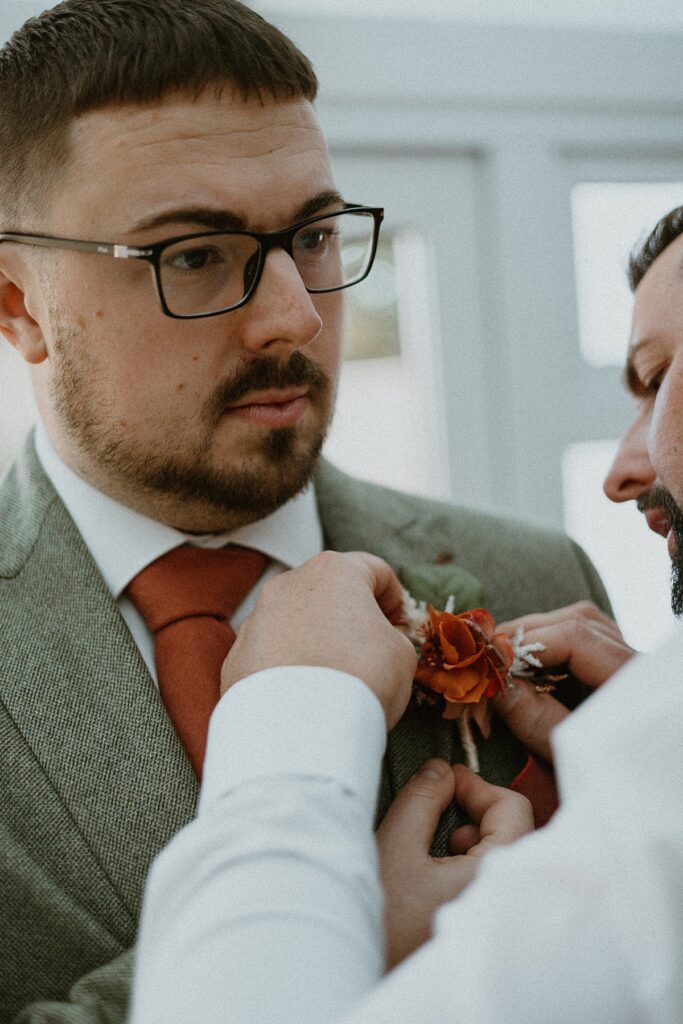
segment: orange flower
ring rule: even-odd
[[[486,700],[496,695],[502,688],[514,658],[514,650],[507,634],[495,632],[495,620],[485,609],[478,608],[469,610],[457,615],[445,612],[439,613],[429,606],[430,621],[415,676],[417,682],[443,696],[446,702],[445,718],[453,719],[459,717],[465,706],[482,704],[482,708],[473,708],[473,716],[484,733],[488,734],[488,716]]]

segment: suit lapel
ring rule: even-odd
[[[477,579],[458,564],[455,553],[439,545],[438,539],[415,511],[406,496],[348,477],[323,460],[316,476],[316,495],[326,546],[339,551],[363,550],[381,556],[393,567],[406,587],[416,599],[429,601],[442,609],[451,593],[456,597],[456,607],[462,610],[482,604],[484,600],[484,589]]]
[[[196,781],[138,651],[75,526],[52,489],[32,452],[26,454],[15,478],[4,481],[0,519],[17,542],[3,545],[0,555],[0,600],[7,644],[3,652],[2,699],[28,747],[69,812],[72,821],[127,910],[136,917],[142,887],[152,856],[193,814],[197,791]],[[16,513],[15,530],[9,520]]]

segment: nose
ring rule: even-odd
[[[650,410],[643,409],[624,435],[604,482],[603,489],[609,499],[618,503],[636,499],[653,485],[656,478],[656,474],[650,462],[647,446],[647,437],[650,419]]]
[[[267,255],[261,278],[254,294],[242,311],[243,324],[242,337],[244,345],[252,352],[265,351],[275,354],[281,351],[303,348],[315,340],[322,328],[323,322],[308,293],[292,258],[283,249],[273,249]]]

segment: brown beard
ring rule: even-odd
[[[271,513],[302,490],[312,477],[324,441],[332,410],[333,386],[327,375],[308,357],[297,350],[286,363],[272,356],[259,356],[240,368],[231,378],[223,381],[198,413],[197,423],[203,426],[203,440],[194,443],[193,450],[182,454],[167,450],[174,442],[170,430],[165,448],[145,449],[126,432],[117,429],[117,417],[104,387],[98,385],[98,368],[94,360],[76,361],[71,353],[85,351],[85,341],[74,332],[66,339],[62,331],[61,340],[55,344],[55,369],[51,384],[51,395],[55,410],[80,450],[110,479],[121,485],[122,492],[174,499],[172,505],[206,509],[214,522],[225,520],[229,524],[254,521]],[[210,464],[210,442],[226,407],[255,391],[305,386],[312,405],[322,411],[321,426],[303,434],[295,427],[271,429],[260,440],[223,469]]]

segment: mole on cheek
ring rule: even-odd
[[[192,357],[192,361],[195,362],[196,362],[199,360],[199,356],[197,355],[193,355]]]
[[[97,309],[95,315],[98,318],[103,318],[105,314],[104,315],[104,310],[100,309]]]
[[[176,388],[177,392],[180,392],[184,390],[186,385],[183,383],[179,383]]]

